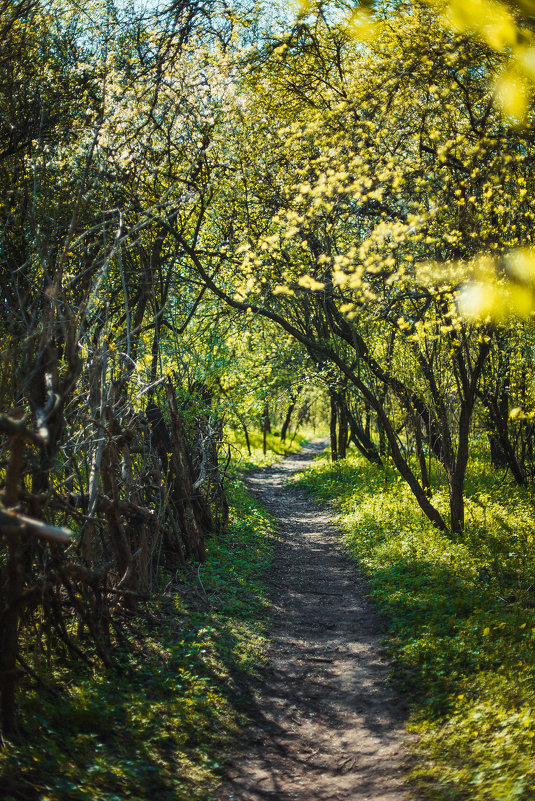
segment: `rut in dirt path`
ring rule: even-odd
[[[262,471],[249,475],[248,487],[279,520],[281,537],[272,580],[273,619],[269,660],[252,702],[251,725],[243,734],[242,755],[233,762],[217,795],[218,801],[376,801],[406,801],[401,764],[404,754],[404,703],[387,682],[387,665],[381,643],[385,633],[384,625],[366,596],[366,583],[340,549],[339,540],[324,511],[318,510],[300,488],[285,484],[286,477],[304,467],[325,445],[324,441],[309,444],[300,453]]]

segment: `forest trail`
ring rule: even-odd
[[[242,733],[242,754],[229,766],[224,783],[217,793],[217,801],[404,801],[406,797],[402,769],[406,737],[403,726],[407,707],[387,681],[388,664],[381,643],[385,633],[384,623],[366,596],[366,583],[340,548],[339,539],[325,512],[315,506],[302,489],[284,483],[288,476],[300,470],[327,444],[317,440],[282,462],[249,475],[247,482],[250,490],[279,521],[281,539],[272,578],[272,643],[261,683],[253,692],[250,727]]]

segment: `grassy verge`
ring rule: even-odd
[[[382,472],[355,455],[333,465],[323,459],[297,479],[319,499],[333,502],[347,549],[369,576],[374,599],[392,621],[392,650],[397,681],[412,697],[414,712],[411,727],[420,735],[413,775],[416,798],[437,801],[532,801],[535,795],[535,509],[531,492],[502,483],[477,459],[468,483],[467,530],[463,540],[453,540],[437,531],[425,520],[410,493],[388,468]],[[438,490],[433,500],[446,511],[446,493]]]
[[[51,665],[48,679],[56,693],[38,686],[25,695],[21,710],[20,742],[7,744],[0,754],[0,797],[5,801],[148,801],[192,801],[212,798],[221,761],[247,707],[243,689],[263,658],[267,601],[264,594],[263,577],[270,563],[275,542],[274,527],[266,512],[249,496],[239,478],[230,479],[231,526],[227,534],[209,539],[207,562],[193,566],[162,590],[145,614],[131,621],[117,668],[95,674],[79,665]]]
[[[231,451],[233,458],[233,467],[239,473],[252,469],[265,466],[281,460],[286,454],[298,452],[306,441],[314,437],[314,432],[305,430],[290,437],[283,442],[278,434],[267,434],[266,443],[266,455],[263,454],[263,433],[255,430],[249,431],[249,442],[252,454],[248,454],[245,437],[240,429],[226,431],[226,435],[231,447]]]

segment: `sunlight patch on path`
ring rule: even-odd
[[[406,737],[404,730],[405,705],[387,680],[388,665],[381,643],[386,627],[366,595],[366,583],[340,548],[338,537],[325,512],[318,510],[301,489],[285,483],[289,475],[302,469],[325,445],[324,441],[309,444],[300,453],[248,477],[249,488],[279,521],[281,540],[271,582],[272,612],[272,645],[261,685],[251,689],[250,727],[243,732],[242,753],[228,769],[225,781],[217,795],[218,801],[380,801],[404,801],[406,797],[402,768]]]

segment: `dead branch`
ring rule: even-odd
[[[10,533],[29,533],[51,542],[61,544],[65,544],[70,542],[73,535],[72,531],[65,527],[53,526],[23,515],[14,511],[0,509],[0,533],[5,533],[8,529]]]

